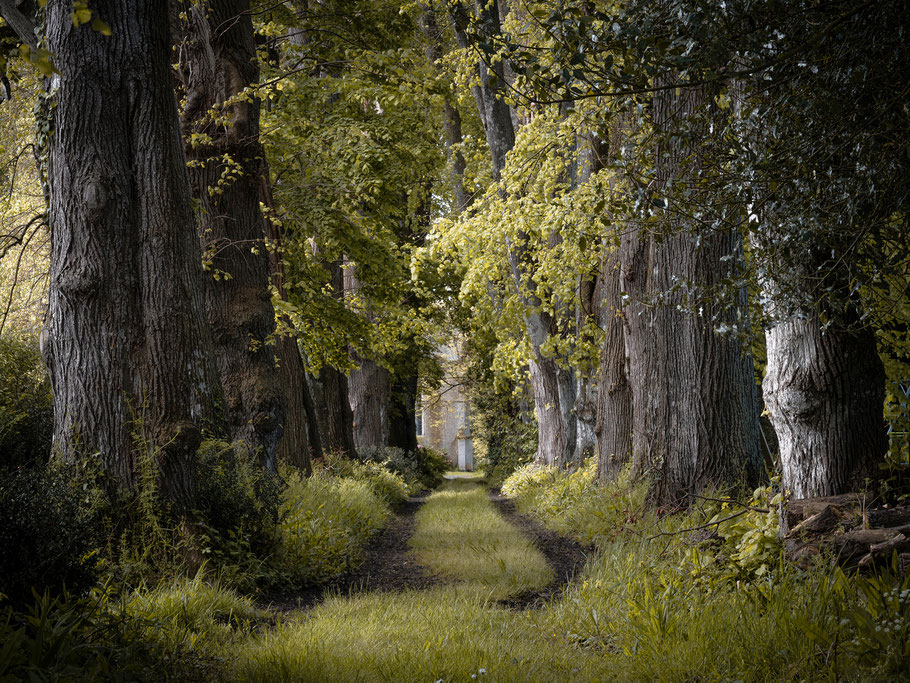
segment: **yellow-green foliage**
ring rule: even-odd
[[[316,583],[330,579],[341,574],[358,561],[361,550],[369,537],[385,524],[390,514],[389,506],[375,493],[368,482],[353,479],[333,477],[323,473],[306,478],[295,472],[284,473],[287,484],[281,503],[276,534],[277,547],[271,562],[280,580],[298,584]]]
[[[148,640],[157,640],[166,650],[203,648],[211,650],[214,645],[227,645],[236,635],[248,632],[251,622],[262,616],[261,612],[254,608],[250,599],[220,585],[207,583],[199,573],[193,580],[179,579],[149,591],[138,589],[126,605],[125,614],[146,624],[146,636]]]
[[[408,499],[408,485],[401,476],[388,470],[380,464],[372,462],[359,463],[354,461],[351,470],[351,478],[362,481],[368,484],[373,492],[387,504],[393,507],[397,506]]]
[[[431,496],[417,514],[415,533],[410,543],[421,564],[442,575],[460,582],[468,587],[494,599],[501,599],[543,586],[553,579],[553,573],[543,556],[516,528],[506,522],[496,511],[488,498],[486,490],[478,481],[470,478],[458,478],[446,481],[439,491]]]
[[[590,458],[579,469],[570,473],[556,468],[530,464],[520,467],[503,483],[502,492],[514,500],[519,511],[534,516],[550,528],[588,545],[614,538],[625,529],[636,526],[643,507],[646,488],[645,482],[632,482],[626,472],[609,485],[599,486],[595,483],[596,459]]]

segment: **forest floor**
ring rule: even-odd
[[[418,562],[409,542],[414,533],[416,513],[427,500],[427,495],[410,497],[400,508],[384,529],[372,540],[365,550],[362,561],[357,567],[328,583],[293,591],[277,591],[266,593],[257,601],[260,606],[278,614],[314,607],[330,596],[351,596],[362,593],[419,590],[454,581],[429,570]],[[517,512],[513,502],[496,490],[491,490],[488,496],[498,512],[508,523],[517,528],[543,555],[552,569],[555,578],[544,586],[498,601],[504,606],[515,609],[539,608],[559,594],[584,566],[592,549],[584,547],[572,540],[543,527],[528,517]],[[474,479],[461,475],[454,475],[449,479]]]
[[[573,577],[586,565],[586,549],[517,514],[511,502],[486,488],[479,477],[452,476],[428,497],[411,499],[369,546],[360,568],[320,588],[293,594],[267,596],[267,613],[275,617],[270,626],[233,646],[231,677],[243,680],[412,680],[418,681],[501,680],[593,680],[609,678],[604,668],[608,662],[591,650],[567,649],[549,612]]]

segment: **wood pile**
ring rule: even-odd
[[[867,570],[890,564],[893,554],[897,553],[900,569],[903,573],[910,573],[910,507],[867,507],[865,499],[861,494],[846,494],[832,497],[792,500],[787,503],[781,516],[784,547],[787,559],[803,568],[808,568],[819,555],[829,555],[845,569]]]

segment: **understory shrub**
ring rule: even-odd
[[[319,473],[307,478],[294,471],[285,471],[281,476],[288,484],[282,495],[276,534],[276,546],[270,560],[274,580],[284,584],[303,585],[319,583],[338,576],[357,563],[366,541],[385,524],[390,514],[390,507],[373,490],[370,484],[365,481]]]
[[[49,379],[37,343],[0,336],[0,470],[47,462],[50,452],[53,424],[53,410]]]
[[[392,472],[400,476],[408,485],[412,491],[435,489],[442,482],[444,474],[451,466],[444,454],[434,449],[425,447],[419,447],[414,451],[408,452],[396,447],[367,447],[359,450],[358,456],[361,461],[379,463]]]
[[[519,511],[534,516],[549,528],[574,538],[583,544],[590,545],[607,541],[636,526],[641,517],[646,491],[645,482],[632,482],[629,471],[625,471],[610,484],[603,486],[596,485],[596,458],[589,458],[577,470],[570,472],[553,466],[547,467],[531,463],[519,467],[502,484],[502,493],[513,499]]]
[[[83,503],[83,490],[75,483],[78,479],[69,467],[36,465],[6,472],[0,479],[0,592],[6,595],[13,604],[19,605],[31,600],[33,590],[54,596],[66,590],[78,596],[95,582],[97,536],[95,523]]]
[[[199,447],[196,464],[196,476],[197,516],[204,532],[199,540],[202,553],[219,573],[223,581],[229,585],[249,588],[259,577],[260,559],[271,552],[283,484],[277,475],[261,467],[255,456],[240,444],[230,444],[223,441],[207,440]]]

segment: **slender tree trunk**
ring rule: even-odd
[[[662,234],[631,236],[624,247],[624,289],[634,301],[625,311],[629,327],[630,376],[634,406],[633,444],[638,467],[652,476],[652,497],[657,504],[670,505],[686,503],[689,496],[709,486],[729,486],[757,481],[761,473],[758,428],[758,409],[751,357],[742,350],[737,340],[714,333],[714,312],[719,304],[698,295],[721,283],[741,257],[741,236],[735,231],[710,230],[674,216],[672,205],[664,211]],[[670,186],[688,182],[697,185],[697,160],[694,149],[675,142],[664,142],[656,153],[658,188],[669,193]],[[678,95],[667,89],[654,96],[654,122],[660,131],[669,130],[704,105],[705,95],[698,89],[686,88]],[[745,294],[742,290],[727,322],[742,324],[747,320]]]
[[[633,401],[632,388],[628,379],[628,362],[626,344],[626,321],[622,302],[620,257],[618,250],[606,253],[603,262],[602,271],[604,316],[603,323],[606,335],[601,351],[600,359],[598,403],[596,428],[598,460],[598,479],[602,484],[611,481],[626,464],[631,461],[633,449]]]
[[[514,281],[525,310],[525,323],[534,354],[530,362],[530,377],[538,423],[538,449],[536,458],[538,462],[565,466],[574,457],[576,440],[575,407],[575,385],[573,373],[560,367],[554,359],[543,356],[541,349],[556,326],[551,316],[540,308],[541,303],[534,293],[536,288],[526,253],[529,236],[522,234],[515,240],[507,240],[508,257]],[[501,178],[507,153],[515,146],[515,132],[512,112],[504,100],[506,76],[501,60],[490,68],[483,62],[479,63],[480,92],[476,94],[492,162],[494,179],[498,182]],[[498,36],[501,32],[499,2],[478,2],[477,13],[485,33]],[[471,45],[466,33],[466,10],[458,3],[452,3],[451,12],[459,44],[465,46]]]
[[[323,448],[331,452],[352,455],[356,453],[353,429],[353,416],[351,408],[347,375],[324,362],[320,368],[318,381],[316,385],[316,407],[320,414],[320,431],[323,438]],[[335,297],[344,297],[344,275],[341,259],[324,263],[330,274],[330,284]]]
[[[285,314],[278,319],[281,325],[275,342],[279,379],[286,402],[284,430],[276,453],[279,462],[285,462],[301,469],[308,475],[312,473],[312,460],[323,458],[322,444],[317,415],[305,366],[294,334],[293,323]],[[269,272],[272,284],[281,300],[286,301],[285,278],[281,247],[283,239],[279,228],[266,214],[266,232],[269,242]],[[264,158],[260,175],[260,202],[271,211],[274,205],[268,165]]]
[[[473,197],[465,191],[464,176],[466,168],[466,162],[460,148],[463,138],[461,117],[450,96],[444,94],[442,106],[443,122],[446,139],[446,153],[452,167],[450,182],[458,214],[465,211],[473,201]],[[420,22],[421,29],[427,39],[427,58],[434,63],[443,58],[443,39],[438,26],[435,10],[424,6]]]
[[[43,347],[54,389],[56,451],[66,460],[87,460],[97,454],[114,487],[128,491],[137,484],[139,453],[145,451],[157,459],[161,494],[183,515],[193,510],[195,454],[205,428],[219,432],[220,382],[215,365],[211,334],[205,318],[201,261],[172,82],[167,1],[153,0],[137,5],[126,0],[93,0],[92,9],[110,25],[114,35],[106,36],[85,26],[73,26],[71,3],[49,2],[47,9],[47,40],[60,74],[50,148],[51,274],[48,315]]]
[[[391,388],[391,407],[389,419],[389,445],[410,452],[416,451],[418,445],[417,441],[415,413],[418,385],[418,375],[416,370],[403,375],[399,374],[394,377]]]
[[[214,335],[219,369],[226,397],[231,438],[260,453],[264,465],[274,470],[276,449],[282,434],[286,401],[275,365],[271,339],[275,317],[268,285],[268,254],[264,244],[265,222],[259,205],[260,176],[265,151],[259,141],[259,102],[236,97],[258,80],[254,35],[248,0],[207,0],[182,6],[184,38],[180,51],[180,73],[184,84],[186,103],[182,117],[194,197],[200,209],[200,233],[205,257],[212,273],[205,290],[206,310]],[[198,135],[206,136],[204,143],[193,140]]]

